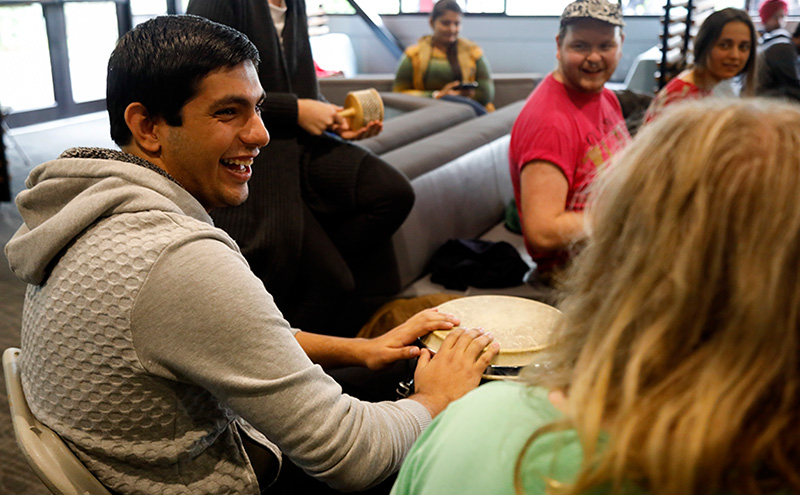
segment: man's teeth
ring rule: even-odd
[[[229,167],[237,167],[240,171],[244,171],[248,167],[252,165],[253,161],[252,159],[238,160],[240,159],[220,159],[221,163]]]

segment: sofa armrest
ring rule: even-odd
[[[371,88],[375,88],[378,92],[391,92],[394,80],[394,74],[364,74],[351,77],[336,77],[324,78],[319,80],[320,91],[325,98],[330,102],[339,105],[343,105],[348,92]]]
[[[396,112],[401,114],[385,119],[384,124],[384,129],[379,135],[356,142],[361,146],[368,149],[377,155],[382,155],[438,133],[462,122],[476,117],[474,110],[468,105],[397,93],[381,93],[384,103],[387,117]]]
[[[494,103],[495,107],[499,109],[508,105],[527,98],[539,82],[543,79],[543,75],[538,73],[497,73],[492,75],[495,86],[495,96]]]

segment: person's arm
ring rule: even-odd
[[[413,67],[410,58],[404,54],[397,68],[393,85],[393,92],[403,92],[407,90],[413,89]]]
[[[449,333],[435,357],[430,350],[407,345],[408,339],[413,335],[423,335],[429,331],[445,326],[452,327],[452,323],[445,325],[423,312],[411,319],[421,316],[429,323],[417,322],[404,330],[402,325],[392,331],[406,336],[389,334],[373,339],[351,339],[299,332],[295,335],[304,350],[313,352],[312,360],[319,359],[338,365],[360,365],[378,369],[396,360],[419,357],[415,374],[415,393],[408,398],[423,405],[434,418],[452,402],[478,386],[482,373],[499,351],[499,345],[493,342],[493,336],[478,329],[455,329]],[[377,343],[384,337],[390,337],[382,344]],[[394,339],[396,346],[390,345]]]
[[[337,114],[342,108],[335,105],[317,100],[311,99],[297,99],[297,124],[311,135],[319,135],[328,130],[334,130],[343,124],[344,119]]]
[[[481,56],[476,63],[476,80],[478,83],[478,87],[475,92],[473,99],[485,106],[489,103],[493,102],[495,95],[495,86],[491,75],[491,71],[485,56]]]
[[[393,88],[393,92],[399,92],[416,96],[431,97],[433,92],[433,91],[415,89],[413,82],[413,66],[411,60],[407,55],[403,55],[403,56],[396,72]]]
[[[210,229],[185,235],[160,254],[137,297],[132,313],[132,332],[138,358],[146,371],[164,379],[201,386],[280,447],[286,456],[311,475],[340,490],[362,489],[394,473],[408,449],[443,403],[475,387],[486,364],[497,352],[496,346],[481,354],[488,338],[474,334],[462,343],[477,341],[477,345],[463,345],[441,352],[420,369],[435,371],[453,379],[427,388],[420,400],[407,399],[395,402],[367,403],[343,394],[340,386],[306,355],[260,280],[254,276],[232,242],[223,234]],[[424,372],[419,378],[423,385],[432,381]],[[425,401],[432,393],[435,400]]]
[[[536,252],[552,252],[561,250],[585,237],[583,212],[566,211],[566,204],[569,188],[568,182],[560,168],[550,162],[542,161],[533,161],[523,166],[520,176],[520,195],[523,233],[526,244]]]
[[[374,136],[381,132],[383,125],[381,121],[372,121],[357,130],[351,130],[346,119],[338,115],[343,108],[326,102],[309,99],[297,99],[297,112],[298,125],[312,135],[320,135],[327,130],[335,132],[345,140],[359,140]]]
[[[435,309],[428,309],[418,313],[402,324],[382,335],[371,339],[335,337],[299,331],[295,335],[298,342],[312,361],[326,368],[349,366],[361,366],[375,370],[380,369],[398,360],[415,358],[420,356],[420,348],[412,344],[419,338],[434,330],[450,330],[460,322],[450,314],[440,313]]]

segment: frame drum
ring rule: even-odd
[[[534,300],[518,297],[498,295],[481,295],[465,297],[448,301],[438,306],[439,311],[451,314],[460,320],[460,328],[473,328],[480,327],[494,335],[494,340],[500,344],[500,350],[490,366],[504,368],[519,368],[530,364],[536,352],[544,348],[552,330],[560,318],[561,312],[554,307]],[[424,345],[436,353],[450,330],[440,330],[429,333],[421,339]]]

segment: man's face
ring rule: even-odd
[[[181,110],[182,126],[168,126],[162,119],[158,127],[159,139],[162,144],[160,159],[163,168],[169,173],[208,210],[219,207],[240,205],[248,196],[247,182],[251,175],[251,166],[261,147],[269,143],[269,135],[261,119],[259,106],[264,96],[254,65],[249,60],[231,68],[222,68],[209,74],[200,81],[196,96],[188,101]]]
[[[558,35],[556,39],[558,47],[557,51],[558,67],[555,74],[556,79],[571,88],[582,92],[593,93],[600,92],[605,84],[612,76],[622,55],[621,49],[624,36],[619,28],[610,24],[590,19],[573,22],[567,26],[562,40]]]

